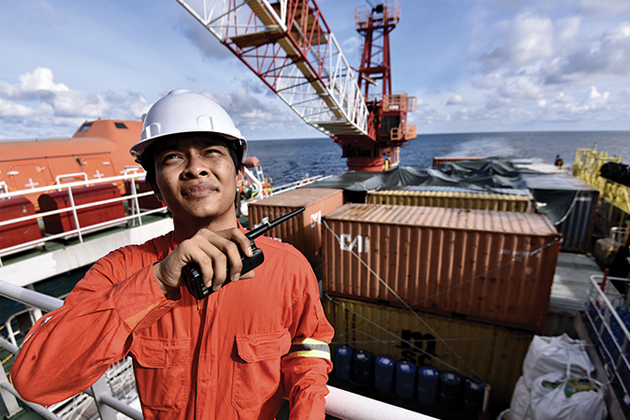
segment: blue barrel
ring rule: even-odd
[[[415,378],[417,369],[414,363],[406,361],[401,361],[396,364],[396,383],[395,390],[397,395],[402,398],[408,399],[413,398],[414,392]]]
[[[349,381],[350,380],[352,356],[353,352],[352,348],[348,346],[343,345],[335,348],[335,359],[334,363],[335,375],[337,379]]]
[[[353,354],[352,372],[352,377],[353,381],[360,385],[369,386],[371,382],[372,372],[372,362],[373,358],[370,352],[362,350],[359,350]]]
[[[476,377],[469,378],[464,381],[464,390],[463,409],[469,419],[476,419],[478,416],[478,412],[482,409],[485,387],[484,381]]]
[[[426,365],[418,369],[417,390],[417,398],[422,404],[431,405],[435,404],[438,389],[439,371],[431,366]]]
[[[457,407],[459,402],[458,400],[462,381],[461,377],[456,372],[446,371],[439,374],[438,399],[437,397],[438,403],[441,407],[450,408]]]
[[[394,359],[386,355],[380,355],[375,358],[374,375],[374,384],[376,388],[380,391],[385,392],[389,392],[392,388],[393,379],[394,375],[394,369],[395,363]]]

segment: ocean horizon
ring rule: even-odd
[[[431,167],[433,158],[439,156],[507,156],[525,158],[541,158],[551,163],[555,160],[556,155],[560,155],[566,165],[570,165],[574,162],[576,150],[584,148],[594,148],[599,152],[606,152],[610,156],[621,156],[621,162],[630,163],[630,131],[539,131],[531,132],[455,133],[449,134],[421,134],[400,151],[400,165],[423,168]],[[339,174],[347,171],[346,159],[342,157],[342,149],[330,138],[309,138],[307,139],[259,140],[249,141],[248,156],[255,156],[260,160],[265,176],[272,178],[276,186],[299,180],[306,175]]]

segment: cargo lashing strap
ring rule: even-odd
[[[436,331],[414,311],[412,310],[411,306],[402,299],[377,273],[362,260],[358,254],[353,250],[349,250],[379,281],[382,284],[403,304],[405,308],[409,310],[433,335],[436,339],[444,344],[475,376],[479,376],[472,367],[468,365],[464,359],[455,352],[450,345],[435,332]],[[407,343],[418,350],[430,357],[437,360],[455,371],[463,373],[460,369],[458,369],[435,356],[430,354],[422,349],[418,348],[411,343]],[[363,319],[389,334],[393,335],[403,341],[403,337],[399,337],[388,330],[356,314]],[[341,241],[339,236],[332,230],[325,220],[322,220],[322,223],[329,232],[339,241]],[[326,295],[328,299],[332,300],[328,295]],[[338,303],[333,300],[334,304],[338,304]],[[348,310],[345,306],[344,309]]]
[[[456,353],[452,347],[443,339],[439,335],[435,330],[414,311],[410,305],[406,302],[353,250],[349,250],[359,261],[364,266],[374,275],[385,288],[390,292],[430,331],[433,336],[450,350],[475,376],[479,377],[472,367],[468,365],[464,359]],[[522,260],[526,257],[535,255],[546,248],[562,243],[562,239],[557,239],[532,251],[519,256],[515,256],[508,262],[469,279],[424,299],[413,304],[416,305],[444,293],[473,281],[478,278],[500,269],[515,262]],[[463,373],[458,369],[451,366],[447,363],[421,349],[416,349],[439,361],[454,370]],[[329,227],[325,220],[321,220],[324,227],[341,243],[340,237]],[[396,335],[388,330],[356,314],[363,319],[390,334]],[[327,295],[328,299],[339,305],[339,304]],[[412,343],[407,343],[415,347]],[[402,340],[402,337],[396,337]],[[344,307],[348,311],[349,309]]]

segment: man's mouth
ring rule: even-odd
[[[194,198],[195,197],[201,197],[209,194],[213,192],[217,191],[217,189],[214,185],[206,183],[202,183],[187,187],[182,190],[182,196],[186,196]]]

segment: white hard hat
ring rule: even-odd
[[[247,151],[247,141],[236,127],[228,114],[218,103],[204,95],[191,92],[185,89],[172,90],[153,104],[144,118],[140,141],[130,148],[130,152],[135,158],[140,158],[146,148],[159,138],[174,134],[190,132],[203,132],[217,134],[229,140],[237,141],[242,148],[242,163],[246,159]]]

